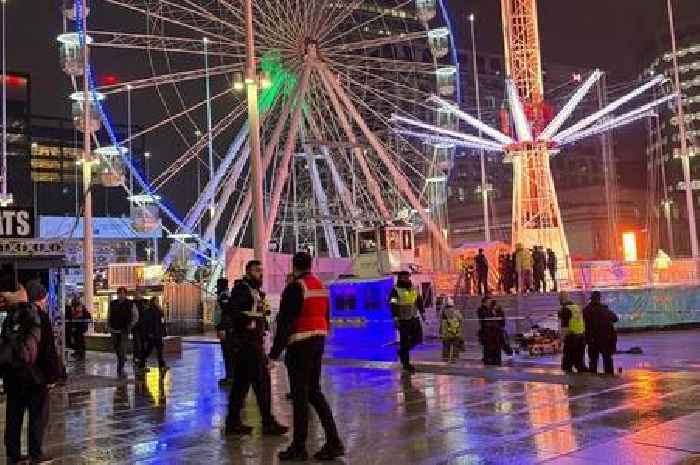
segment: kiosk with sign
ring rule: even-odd
[[[62,366],[64,359],[65,337],[64,291],[63,285],[66,266],[63,242],[56,240],[38,240],[34,238],[35,230],[35,223],[34,212],[32,208],[15,207],[0,209],[0,264],[4,270],[10,270],[14,275],[14,282],[24,284],[31,280],[36,279],[40,280],[47,290],[49,302],[48,311],[53,327],[54,336],[59,359]]]

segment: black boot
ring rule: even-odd
[[[281,424],[274,418],[263,425],[263,435],[274,436],[280,436],[284,435],[288,432],[289,428]]]
[[[278,457],[280,461],[304,461],[308,460],[308,454],[305,448],[297,447],[291,444],[286,450],[279,453]]]
[[[247,425],[240,423],[231,425],[228,424],[226,425],[225,432],[226,435],[249,435],[253,432],[253,428]]]
[[[314,460],[325,461],[331,461],[337,459],[345,454],[345,449],[343,444],[339,441],[333,441],[331,442],[327,442],[314,456]]]

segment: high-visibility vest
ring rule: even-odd
[[[397,299],[392,299],[392,304],[397,304],[399,308],[398,319],[403,320],[413,319],[418,317],[418,309],[416,305],[418,297],[418,291],[413,287],[407,289],[402,287],[396,287],[395,290],[398,296],[398,301],[394,301]]]
[[[585,325],[581,308],[577,305],[573,303],[570,303],[565,306],[571,311],[571,316],[568,328],[570,333],[581,335],[585,332]]]
[[[329,328],[328,315],[330,306],[329,295],[328,291],[318,277],[312,274],[308,274],[297,280],[303,289],[304,299],[301,313],[295,322],[293,328],[293,333],[290,337],[289,344],[316,336],[327,336]]]

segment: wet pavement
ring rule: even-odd
[[[640,369],[631,362],[620,377],[608,378],[585,375],[564,376],[555,368],[556,359],[518,360],[503,368],[482,369],[469,350],[461,362],[448,366],[436,361],[434,345],[428,344],[418,355],[420,372],[410,378],[402,377],[391,360],[395,347],[375,348],[376,357],[352,357],[373,351],[349,351],[331,343],[324,371],[324,385],[349,454],[340,463],[364,465],[385,464],[475,465],[500,464],[600,465],[613,464],[679,464],[700,452],[700,355],[697,351],[700,331],[665,334],[632,335],[650,348]],[[276,453],[287,445],[288,438],[263,438],[260,434],[258,415],[251,393],[246,412],[248,423],[257,427],[251,438],[225,438],[221,432],[227,405],[227,393],[217,386],[223,367],[217,345],[186,343],[181,357],[168,359],[172,369],[164,378],[155,370],[149,372],[144,383],[116,379],[112,355],[91,353],[86,363],[70,364],[71,382],[52,393],[51,421],[46,441],[48,454],[65,464],[277,464]],[[273,370],[274,409],[285,424],[291,424],[290,405],[283,398],[288,389],[284,367],[278,364]],[[316,420],[312,422],[309,449],[314,452],[324,442]]]

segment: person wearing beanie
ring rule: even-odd
[[[48,298],[46,288],[37,280],[32,280],[17,292],[4,295],[12,308],[2,328],[3,338],[10,337],[17,331],[14,322],[25,321],[18,326],[27,328],[27,320],[33,322],[29,333],[20,329],[20,334],[31,334],[32,338],[24,338],[25,342],[34,339],[33,349],[23,356],[23,363],[12,368],[4,377],[7,395],[5,444],[8,464],[20,463],[27,460],[21,454],[21,434],[24,415],[28,413],[28,448],[30,463],[35,464],[51,461],[43,452],[43,438],[48,421],[50,396],[48,391],[61,377],[61,368],[56,350],[52,327],[47,308]],[[31,319],[26,318],[21,315],[30,315]]]

